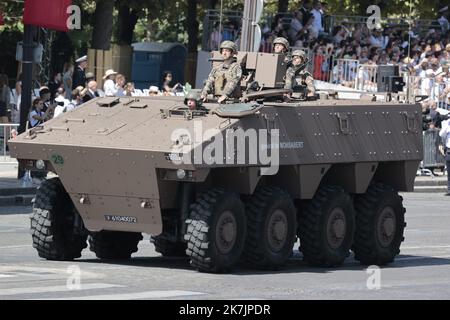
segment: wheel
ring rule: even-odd
[[[186,220],[187,226],[187,230],[185,237],[188,247],[186,251],[191,260],[191,265],[200,271],[211,272],[225,272],[232,268],[238,261],[243,251],[246,231],[246,220],[244,207],[238,196],[232,193],[228,193],[221,189],[216,188],[201,195],[195,203],[191,205],[189,219]]]
[[[90,233],[89,240],[90,250],[94,252],[98,258],[108,260],[106,259],[126,260],[131,258],[131,254],[138,251],[138,244],[143,238],[141,233],[111,231],[99,231],[101,232]]]
[[[262,269],[275,269],[285,264],[292,254],[294,245],[296,238],[296,209],[289,194],[281,189],[274,187],[265,187],[256,191],[254,195],[246,203],[247,227],[247,233],[244,253],[244,257],[249,264]]]
[[[314,197],[307,205],[300,215],[299,224],[300,250],[303,254],[304,260],[310,265],[322,267],[335,267],[341,265],[348,255],[353,240],[355,224],[355,213],[351,197],[341,187],[333,186],[324,186],[317,191]]]
[[[163,237],[159,236],[152,236],[151,238],[151,242],[153,243],[155,247],[155,251],[159,252],[162,256],[169,257],[185,257],[186,255],[187,244],[183,242],[177,242],[171,241]]]
[[[356,220],[356,228],[354,244],[352,248],[355,254],[355,259],[366,265],[383,265],[392,262],[397,254],[399,254],[401,242],[404,240],[403,233],[406,225],[404,216],[406,211],[402,203],[403,198],[391,187],[380,183],[369,185],[369,187],[366,193],[355,198]]]
[[[81,252],[87,245],[87,231],[84,227],[82,220],[75,208],[68,194],[58,178],[53,178],[48,180],[44,180],[37,191],[31,219],[31,230],[33,246],[38,252],[40,257],[50,260],[72,260],[81,256]]]

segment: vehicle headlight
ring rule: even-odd
[[[177,174],[177,178],[181,180],[185,178],[186,176],[186,171],[182,169],[178,169],[176,173]]]
[[[41,170],[45,169],[45,162],[42,160],[37,160],[35,165],[37,169]]]

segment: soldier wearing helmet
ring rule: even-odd
[[[224,60],[221,64],[214,68],[212,70],[207,79],[204,87],[201,93],[201,98],[205,103],[207,100],[207,95],[211,93],[218,98],[218,103],[223,103],[228,99],[239,98],[240,94],[240,83],[242,76],[242,70],[240,65],[235,61],[234,57],[237,53],[237,47],[235,43],[231,41],[223,41],[220,46],[220,52]]]
[[[300,87],[307,97],[314,97],[315,93],[314,80],[312,76],[306,69],[308,61],[306,54],[303,50],[295,50],[292,54],[292,65],[287,69],[286,74],[285,89],[289,89],[293,90],[296,88]],[[290,94],[287,95],[290,97]]]
[[[289,43],[287,39],[283,37],[277,37],[279,38],[275,38],[273,42],[273,52],[277,54],[284,54],[285,56],[285,62],[288,66],[291,62],[291,58],[289,54]]]
[[[200,93],[192,91],[188,93],[185,98],[184,103],[191,111],[203,109],[202,104],[202,100],[200,94]]]
[[[279,38],[275,38],[273,42],[273,49],[274,53],[284,53],[288,52],[289,48],[289,43],[287,39],[283,37],[277,37]]]

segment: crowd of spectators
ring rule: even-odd
[[[180,83],[173,85],[173,77],[170,71],[163,72],[162,81],[162,88],[152,85],[149,89],[143,90],[137,90],[133,82],[127,82],[125,76],[111,69],[107,70],[102,78],[103,86],[100,90],[94,74],[90,72],[85,72],[88,66],[86,56],[77,60],[76,64],[66,63],[63,68],[62,72],[56,72],[52,77],[48,83],[33,91],[32,96],[32,105],[28,114],[29,127],[33,127],[51,119],[59,116],[64,113],[72,110],[94,98],[101,97],[144,96],[164,96],[177,95],[180,91],[183,92],[184,88]],[[19,79],[13,88],[8,86],[8,76],[0,73],[0,123],[20,123],[20,113],[22,86],[22,75],[19,75]]]
[[[366,20],[363,24],[356,19],[344,19],[330,31],[325,22],[329,20],[330,13],[326,2],[320,1],[304,0],[299,9],[289,15],[283,14],[276,15],[272,23],[262,27],[262,38],[260,52],[273,53],[273,42],[276,37],[287,38],[292,49],[303,49],[309,54],[310,70],[315,80],[321,80],[354,88],[376,91],[377,84],[376,75],[377,65],[398,65],[400,75],[410,77],[415,95],[426,95],[430,97],[423,102],[425,108],[450,108],[450,38],[449,7],[438,8],[439,14],[434,21],[425,25],[415,20],[410,28],[406,22],[371,25]],[[239,31],[235,23],[225,21],[221,33],[217,24],[210,40],[211,48],[217,47],[220,37],[239,42]]]

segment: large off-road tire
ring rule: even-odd
[[[380,183],[369,185],[369,187],[366,193],[355,198],[356,220],[356,229],[354,243],[352,248],[355,254],[355,259],[366,265],[383,265],[392,262],[396,255],[400,253],[400,247],[401,243],[404,239],[403,235],[406,224],[404,215],[406,211],[402,203],[403,198],[391,187]]]
[[[185,236],[188,246],[186,253],[190,257],[191,265],[199,271],[212,272],[225,272],[231,269],[239,260],[243,251],[244,247],[246,228],[246,219],[244,206],[238,196],[232,193],[228,193],[221,189],[216,188],[201,195],[195,203],[191,205],[189,219],[186,220],[187,226],[187,231]]]
[[[151,238],[151,242],[153,243],[155,247],[155,251],[161,253],[162,256],[167,257],[186,257],[186,253],[187,245],[185,242],[180,242],[182,241],[177,242],[171,241],[163,237],[159,236],[152,236]]]
[[[31,218],[31,230],[33,246],[38,252],[40,257],[50,260],[72,260],[81,256],[81,252],[87,245],[87,231],[84,227],[82,220],[75,208],[68,194],[58,178],[53,178],[48,180],[44,180],[37,190]]]
[[[126,260],[131,258],[131,254],[138,251],[138,244],[143,238],[141,233],[110,231],[99,231],[101,232],[90,233],[89,240],[90,250],[94,252],[98,258],[106,260]]]
[[[296,222],[296,209],[289,194],[281,189],[274,187],[264,187],[257,190],[254,194],[246,203],[247,227],[246,243],[243,256],[249,265],[262,269],[276,269],[285,264],[292,255],[294,243],[295,243],[297,227]]]
[[[309,202],[301,213],[299,220],[300,251],[303,253],[304,260],[310,265],[322,267],[333,267],[340,266],[348,255],[353,240],[355,225],[355,213],[350,195],[344,191],[341,187],[333,186],[322,186],[316,193],[313,199]]]

